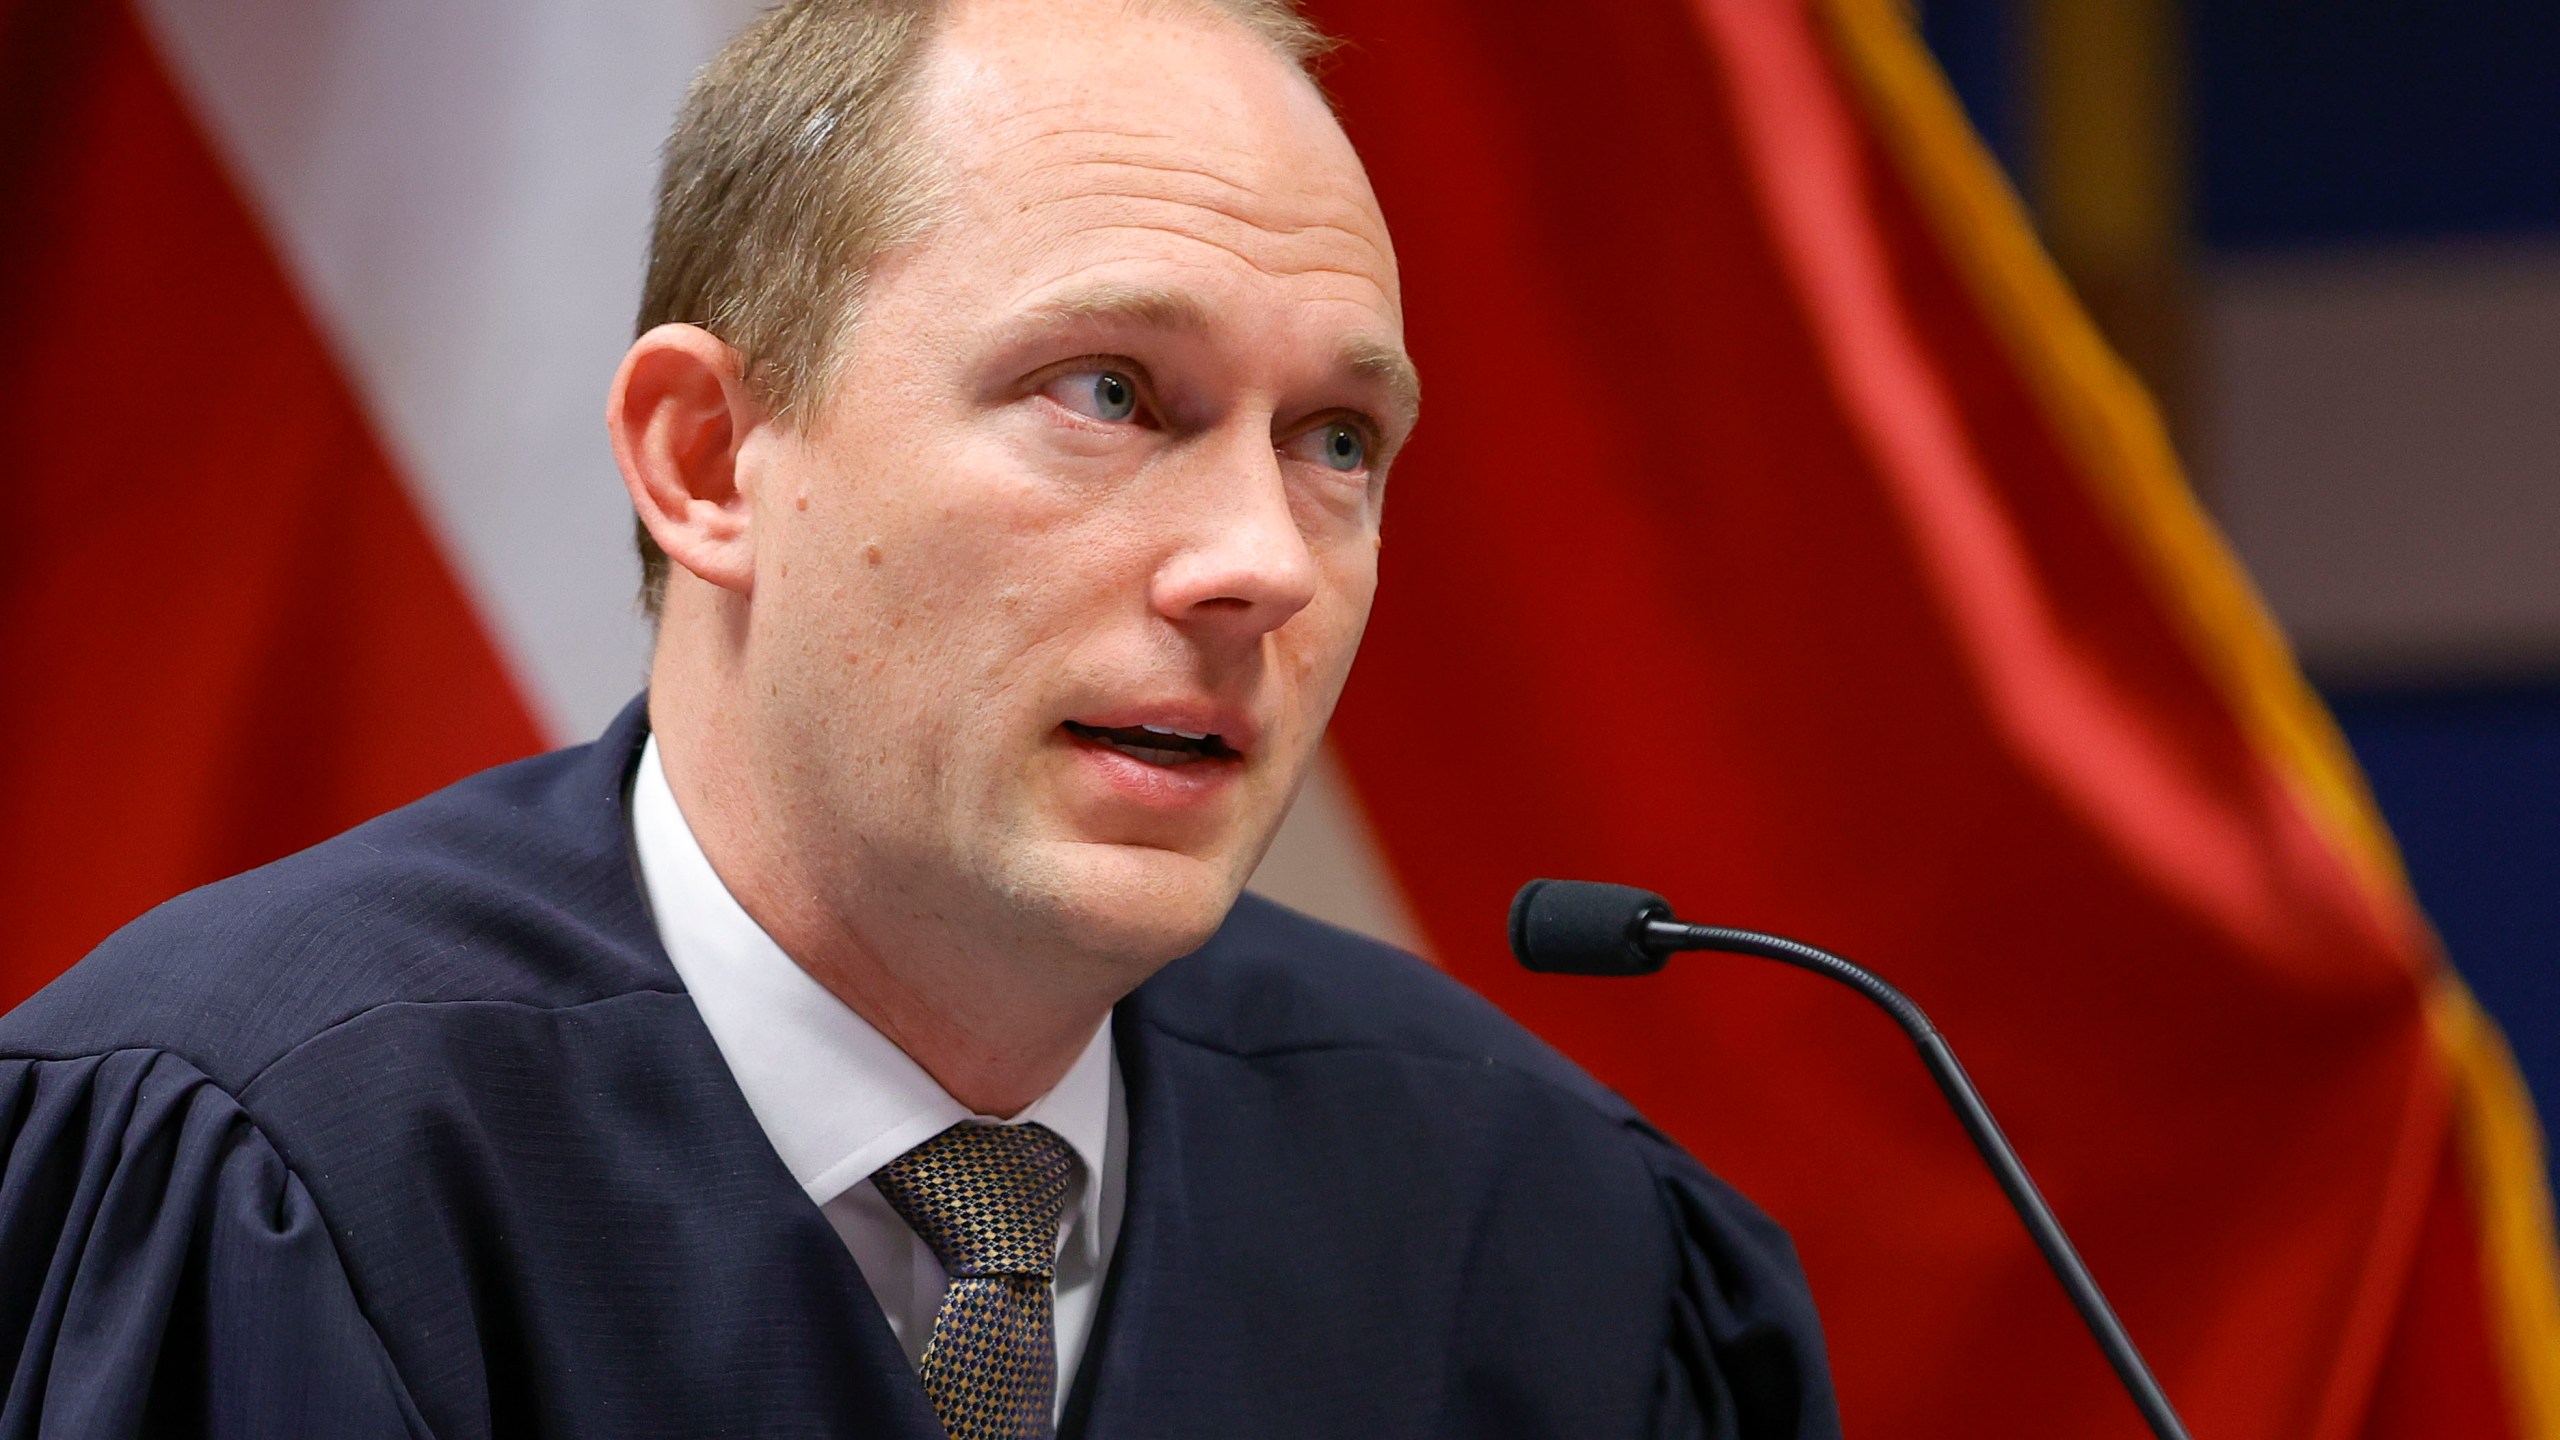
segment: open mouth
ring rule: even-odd
[[[1241,754],[1215,733],[1195,733],[1151,725],[1102,727],[1067,720],[1061,727],[1070,734],[1089,743],[1104,746],[1147,764],[1173,768],[1213,761],[1239,760]]]

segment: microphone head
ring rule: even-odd
[[[1605,883],[1538,879],[1520,889],[1510,909],[1509,936],[1514,956],[1529,970],[1545,973],[1616,976],[1649,974],[1661,969],[1668,956],[1648,950],[1640,939],[1643,925],[1649,920],[1670,918],[1674,910],[1661,896],[1632,887]]]

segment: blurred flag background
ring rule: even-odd
[[[1889,1023],[1807,976],[1702,959],[1620,986],[1520,975],[1500,948],[1503,902],[1534,873],[1659,887],[1695,917],[1789,931],[1873,962],[1948,1030],[2199,1436],[2560,1440],[2560,1317],[2539,1126],[2494,1014],[2547,1098],[2559,1094],[2560,690],[2560,264],[2554,19],[2526,8],[2132,0],[1836,0],[1322,0],[1318,17],[1350,40],[1330,78],[1397,233],[1432,414],[1394,489],[1385,595],[1326,762],[1257,883],[1289,900],[1420,947],[1616,1085],[1793,1229],[1824,1307],[1851,1431],[1910,1437],[2139,1434],[2097,1355]],[[687,75],[753,7],[740,0],[0,0],[0,308],[16,552],[0,578],[0,1001],[20,998],[140,909],[502,760],[591,734],[644,676],[627,518],[598,418],[637,289],[655,149]],[[2221,537],[2228,532],[2347,724],[2344,740]]]

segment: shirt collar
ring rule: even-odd
[[[807,974],[736,901],[703,854],[668,785],[654,735],[645,744],[629,801],[638,862],[662,943],[756,1118],[786,1166],[812,1201],[823,1206],[921,1142],[966,1119],[996,1122],[961,1105],[894,1043]],[[1091,1249],[1099,1244],[1101,1192],[1116,1062],[1107,1018],[1054,1089],[1006,1123],[1040,1122],[1070,1144],[1082,1164],[1067,1242]]]

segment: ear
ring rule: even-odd
[[[671,561],[709,584],[744,595],[752,590],[753,566],[749,503],[739,484],[739,458],[744,441],[770,415],[746,385],[740,353],[708,331],[692,325],[671,324],[655,327],[633,342],[610,388],[606,417],[609,436],[628,491],[641,522]]]

